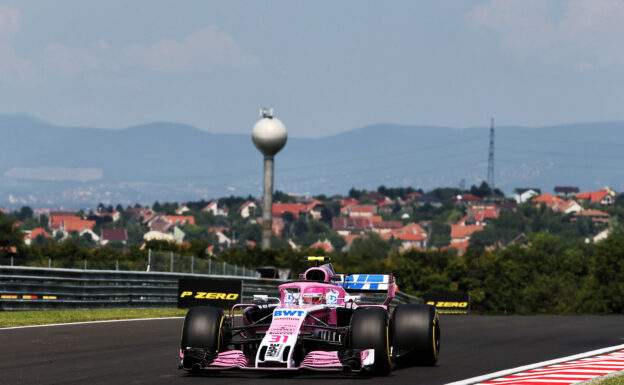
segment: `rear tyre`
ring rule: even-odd
[[[183,366],[185,369],[196,370],[209,355],[217,353],[225,349],[227,342],[222,329],[225,317],[222,309],[206,306],[204,307],[192,307],[186,315],[183,328],[181,343],[181,348],[184,352]]]
[[[423,304],[403,304],[397,306],[394,310],[392,317],[392,322],[394,334],[394,342],[393,353],[397,358],[397,362],[402,365],[411,365],[434,366],[438,359],[440,348],[440,327],[438,314],[434,306]]]
[[[378,307],[364,307],[356,310],[351,317],[350,326],[350,345],[352,349],[357,349],[361,350],[370,349],[375,349],[375,359],[373,369],[373,374],[385,376],[389,374],[393,366],[390,351],[390,340],[389,317],[385,309]]]

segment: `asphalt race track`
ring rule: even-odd
[[[432,368],[414,367],[397,369],[387,378],[367,378],[345,375],[330,375],[319,373],[285,376],[235,372],[228,372],[207,376],[191,376],[177,369],[179,362],[178,353],[182,319],[86,324],[33,328],[0,330],[0,384],[222,384],[257,383],[274,385],[295,382],[299,384],[321,384],[330,380],[332,384],[376,384],[381,383],[404,384],[443,384],[497,371],[616,345],[624,344],[624,316],[443,316],[441,320],[442,330],[441,356],[437,366]]]

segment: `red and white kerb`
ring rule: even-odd
[[[586,381],[595,377],[607,375],[615,372],[624,370],[624,350],[620,350],[612,353],[566,362],[513,374],[498,378],[482,382],[479,384],[514,385],[524,384],[565,385]]]

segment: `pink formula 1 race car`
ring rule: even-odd
[[[308,269],[297,281],[279,285],[280,297],[254,296],[253,304],[236,304],[227,316],[222,309],[204,306],[190,308],[184,322],[180,353],[182,360],[180,367],[190,372],[199,372],[235,369],[268,371],[272,370],[289,371],[303,370],[360,372],[376,375],[387,375],[395,365],[436,365],[440,348],[440,327],[438,315],[434,307],[423,304],[400,304],[391,312],[389,306],[394,298],[395,284],[393,275],[341,275],[335,273],[331,264],[318,265],[322,261],[328,261],[329,257],[307,257],[316,262],[316,266]],[[384,302],[373,306],[360,304],[361,294],[365,292],[387,292]]]

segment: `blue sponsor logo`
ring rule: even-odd
[[[275,310],[273,316],[274,314],[274,317],[288,316],[293,317],[301,317],[304,313],[304,311],[300,310]]]
[[[326,294],[326,303],[329,304],[336,304],[338,300],[338,292],[334,290],[332,290]]]

